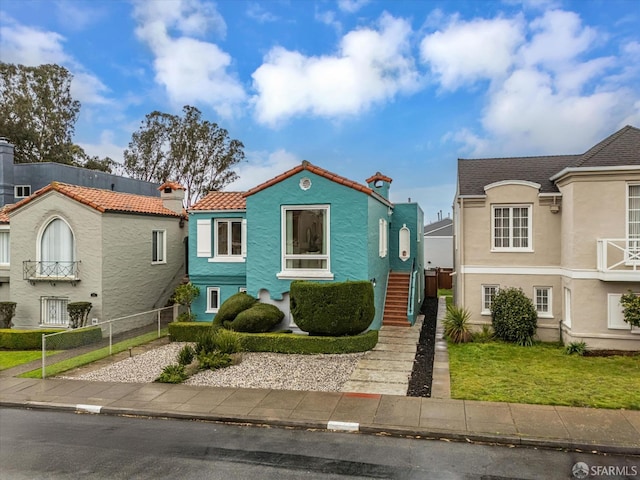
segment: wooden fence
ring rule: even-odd
[[[437,297],[438,289],[452,289],[452,275],[453,269],[449,268],[438,268],[430,270],[426,270],[425,275],[425,297]]]

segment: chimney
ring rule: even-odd
[[[185,195],[184,187],[175,182],[166,182],[157,189],[161,192],[161,197],[164,207],[181,215],[183,211],[183,202]]]
[[[2,206],[14,203],[14,145],[10,143],[6,138],[0,136],[0,206]]]
[[[376,174],[366,180],[367,184],[373,191],[377,193],[384,198],[388,200],[389,198],[389,192],[390,186],[392,179],[384,175],[377,171]]]

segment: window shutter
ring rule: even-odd
[[[246,257],[247,253],[247,222],[246,218],[242,219],[241,236],[241,253],[243,257]]]
[[[211,220],[207,219],[197,219],[197,257],[211,257]]]

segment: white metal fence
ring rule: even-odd
[[[46,378],[47,350],[63,350],[68,351],[96,344],[96,349],[106,347],[104,340],[108,338],[109,355],[112,355],[114,336],[118,335],[123,336],[128,332],[150,326],[155,323],[157,327],[157,337],[161,337],[162,322],[167,323],[176,319],[180,309],[175,305],[117,318],[91,325],[49,334],[42,334],[42,379]],[[87,331],[100,326],[101,334],[99,338],[93,337],[89,335],[85,336],[78,332]],[[71,358],[85,352],[85,347],[82,352],[64,357]],[[60,357],[56,354],[55,363],[60,362]]]

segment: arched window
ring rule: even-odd
[[[43,232],[40,243],[40,275],[52,277],[71,277],[75,276],[74,236],[68,224],[58,217],[49,223]]]

